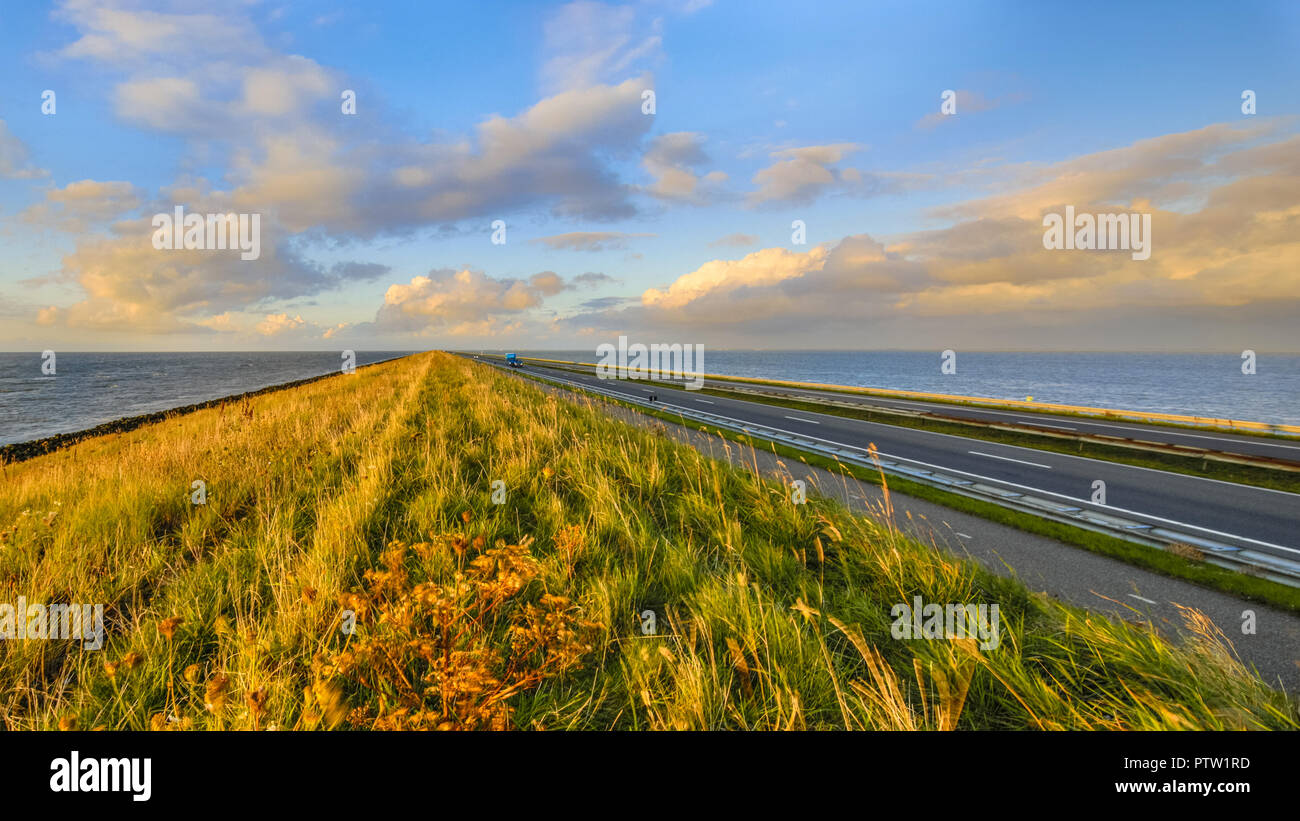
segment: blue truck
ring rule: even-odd
[[[505,358],[508,366],[513,367],[519,367],[523,364],[519,359],[516,353],[507,353]]]

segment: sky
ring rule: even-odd
[[[658,0],[635,2],[150,2],[71,0],[52,4],[4,3],[0,16],[0,350],[591,349],[614,340],[768,349],[1300,351],[1300,3],[769,2]],[[1073,213],[1143,215],[1150,220],[1149,257],[1121,248],[1045,248],[1045,217]],[[188,247],[160,247],[157,218],[181,214],[257,216],[258,254],[208,247],[198,231]]]

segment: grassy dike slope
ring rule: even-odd
[[[0,725],[9,728],[672,728],[1286,728],[1300,727],[1295,704],[1245,673],[1215,630],[1188,613],[1196,639],[1178,649],[1144,628],[1087,615],[902,537],[895,529],[816,498],[796,507],[780,484],[706,458],[659,435],[612,422],[596,407],[568,403],[522,381],[444,354],[424,354],[112,436],[3,468],[0,480],[0,601],[104,603],[109,634],[103,651],[87,651],[74,641],[0,640]],[[919,595],[926,603],[998,603],[1001,646],[983,652],[970,640],[894,640],[889,608]],[[656,612],[658,636],[643,636],[635,613]],[[190,505],[191,482],[206,481],[208,504]],[[492,480],[505,482],[506,504],[491,504]],[[356,632],[344,634],[344,609],[356,614]]]

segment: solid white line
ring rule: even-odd
[[[921,466],[948,473],[954,473],[984,481],[1055,497],[1079,504],[1131,515],[1262,546],[1300,555],[1299,549],[1212,529],[1115,506],[1099,506],[1090,500],[994,478],[971,472],[877,451],[877,456]],[[1170,478],[1182,477],[1233,485],[1238,488],[1254,491],[1267,491],[1289,495],[1297,495],[1270,489],[1236,484],[1217,480],[1171,473],[1128,465],[1100,462],[1117,468],[1144,470],[1161,473]],[[866,448],[819,437],[809,437],[825,443],[868,453]],[[762,424],[719,415],[717,416],[742,426]],[[773,427],[769,425],[761,425],[771,430],[801,437],[806,435]],[[579,387],[590,387],[579,383],[561,379],[554,379]],[[954,438],[964,438],[948,434],[932,434]],[[1096,462],[1101,461],[1072,456],[1068,457]],[[666,407],[686,408],[665,403]],[[1070,456],[1066,454],[1056,454],[1060,456]]]
[[[814,424],[820,424],[820,422],[813,420],[802,418],[790,416],[786,416],[783,418],[790,419],[796,421],[804,422]]]
[[[1005,457],[974,451],[968,451],[969,454],[978,455],[991,458],[1048,469],[1052,466]]]
[[[1033,422],[1032,424],[1036,426],[1057,429],[1075,432],[1075,428],[1057,425],[1053,425],[1039,422]]]
[[[1157,602],[1134,594],[1127,594],[1131,597],[1150,604],[1157,604]]]

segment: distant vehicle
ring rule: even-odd
[[[522,362],[518,358],[517,354],[513,353],[506,353],[506,362],[509,367],[518,367],[522,366]]]

